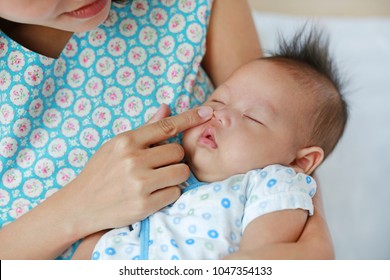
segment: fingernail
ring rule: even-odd
[[[202,118],[207,118],[211,116],[212,116],[213,113],[213,109],[211,107],[207,106],[202,106],[198,108],[198,115]]]

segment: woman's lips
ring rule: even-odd
[[[90,18],[95,16],[99,14],[106,6],[109,0],[97,0],[92,3],[70,12],[67,12],[66,14],[73,17],[82,19],[86,18]]]
[[[212,127],[208,126],[207,126],[201,135],[198,140],[198,143],[207,147],[209,147],[213,149],[216,149],[218,146],[216,142],[214,130]]]

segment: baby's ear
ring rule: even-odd
[[[313,147],[304,148],[298,151],[296,155],[296,157],[294,161],[290,163],[290,167],[294,168],[297,172],[302,172],[309,175],[322,163],[324,157],[324,153],[323,149],[317,146],[311,146]]]

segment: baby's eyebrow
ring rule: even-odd
[[[217,93],[217,96],[226,100],[229,100],[230,99],[231,91],[230,87],[226,84],[225,83],[221,85],[220,85],[219,89]]]

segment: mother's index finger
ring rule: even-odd
[[[185,130],[192,127],[200,124],[208,120],[212,117],[213,113],[213,109],[208,106],[202,106],[195,109],[193,109],[176,116],[165,118],[156,122],[143,126],[132,132],[136,133],[134,138],[138,143],[145,147],[147,147],[151,145],[165,140],[172,137]]]

